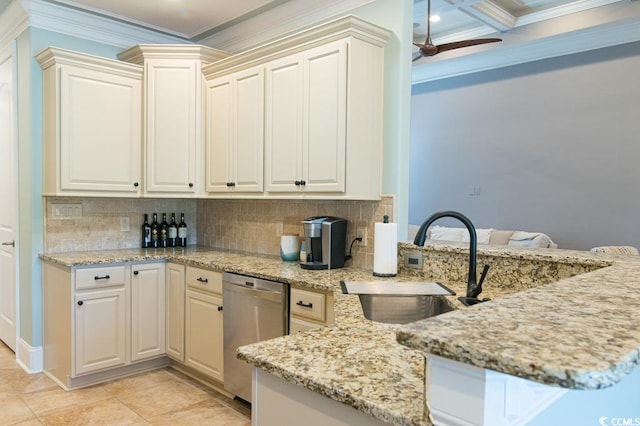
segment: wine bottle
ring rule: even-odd
[[[144,214],[144,221],[142,227],[142,242],[141,246],[142,248],[146,248],[151,247],[151,227],[148,221],[148,214]]]
[[[160,224],[159,233],[159,247],[167,247],[168,225],[166,218],[166,213],[163,213],[162,220]]]
[[[167,243],[168,247],[176,247],[177,233],[178,226],[175,220],[175,213],[172,213],[171,217],[171,221],[169,224],[167,238]]]
[[[159,246],[159,230],[160,226],[157,220],[157,213],[153,213],[153,220],[151,224],[151,247],[155,247],[154,248]]]
[[[184,213],[181,213],[181,220],[179,224],[178,225],[178,231],[177,244],[175,245],[182,247],[186,247],[187,243],[187,225],[184,219]]]

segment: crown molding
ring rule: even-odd
[[[283,4],[251,18],[217,32],[205,38],[194,39],[194,41],[226,51],[233,52],[239,52],[260,44],[271,41],[298,30],[347,13],[355,8],[371,3],[376,0],[342,0],[338,1],[332,0],[289,0]]]
[[[5,50],[5,48],[25,30],[29,27],[29,17],[25,10],[23,9],[18,0],[13,0],[0,15],[0,28],[2,28],[2,32],[0,35],[0,50]]]
[[[39,0],[19,0],[29,18],[29,25],[38,28],[123,48],[140,43],[176,43],[180,44],[191,43],[189,40],[134,25],[96,14]]]
[[[73,51],[55,47],[48,47],[35,55],[35,59],[40,65],[43,70],[55,65],[68,65],[91,69],[97,71],[108,72],[108,73],[141,80],[143,75],[143,67],[139,65],[102,57]]]
[[[524,63],[597,49],[632,42],[640,41],[640,16],[632,18],[623,19],[610,23],[595,26],[509,45],[507,39],[504,46],[497,45],[489,47],[482,51],[447,59],[414,65],[412,72],[412,84],[417,84]]]
[[[201,69],[206,77],[211,78],[221,73],[235,72],[262,63],[299,52],[332,41],[349,37],[359,38],[377,46],[385,46],[390,35],[390,31],[351,15],[343,17],[330,21],[268,43],[253,48],[205,66]]]
[[[141,65],[147,60],[154,59],[174,59],[178,58],[188,60],[197,60],[205,64],[217,61],[229,57],[230,53],[221,51],[210,47],[199,45],[159,44],[139,44],[117,54],[120,60]]]

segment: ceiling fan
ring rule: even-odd
[[[430,17],[431,19],[430,6],[431,0],[427,0],[427,32],[426,39],[424,44],[412,43],[419,48],[419,52],[414,56],[413,61],[415,61],[423,57],[432,56],[445,51],[466,47],[477,45],[502,41],[502,39],[496,38],[472,39],[438,45],[434,45],[431,39],[430,30]]]

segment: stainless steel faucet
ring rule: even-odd
[[[435,213],[426,220],[420,227],[414,240],[414,244],[420,246],[424,246],[426,238],[426,234],[429,226],[438,219],[445,217],[451,217],[457,219],[464,224],[468,231],[470,236],[469,249],[469,269],[468,273],[466,298],[458,298],[464,303],[469,305],[488,300],[480,300],[476,298],[482,291],[482,283],[489,269],[489,265],[485,265],[479,282],[476,281],[477,237],[475,228],[471,221],[464,215],[455,211],[442,211]]]

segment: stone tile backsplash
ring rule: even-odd
[[[108,198],[51,197],[45,197],[44,201],[45,217],[45,252],[58,252],[111,249],[141,247],[141,227],[144,219],[143,215],[148,212],[151,223],[153,213],[158,213],[158,221],[162,220],[162,213],[167,213],[169,222],[171,213],[176,213],[176,221],[180,219],[180,213],[185,213],[185,220],[188,226],[187,244],[196,244],[196,200],[174,199],[144,199]],[[77,219],[56,219],[52,212],[53,204],[80,204],[82,208],[82,216]],[[120,217],[129,219],[129,231],[121,231]]]
[[[394,196],[385,196],[379,201],[299,200],[262,200],[150,199],[57,197],[45,197],[45,252],[58,252],[139,247],[144,212],[151,216],[155,211],[161,220],[161,213],[178,215],[183,212],[189,228],[188,239],[189,244],[198,244],[215,248],[274,255],[279,255],[280,235],[284,233],[303,235],[301,220],[314,215],[328,215],[342,217],[348,220],[347,248],[358,232],[367,234],[363,245],[353,244],[353,259],[349,265],[369,269],[373,268],[373,252],[374,222],[381,222],[386,213],[395,222]],[[81,204],[82,216],[76,219],[56,219],[52,212],[53,204]],[[129,219],[129,231],[120,231],[122,217]]]
[[[281,233],[303,235],[301,221],[309,216],[326,215],[341,217],[348,220],[347,231],[347,251],[358,230],[366,230],[366,240],[363,245],[353,244],[353,260],[346,265],[369,269],[373,269],[373,249],[374,223],[382,221],[385,214],[394,222],[394,196],[383,196],[380,201],[301,200],[198,200],[197,215],[198,229],[197,237],[198,243],[210,247],[275,255],[279,255],[280,239]]]

